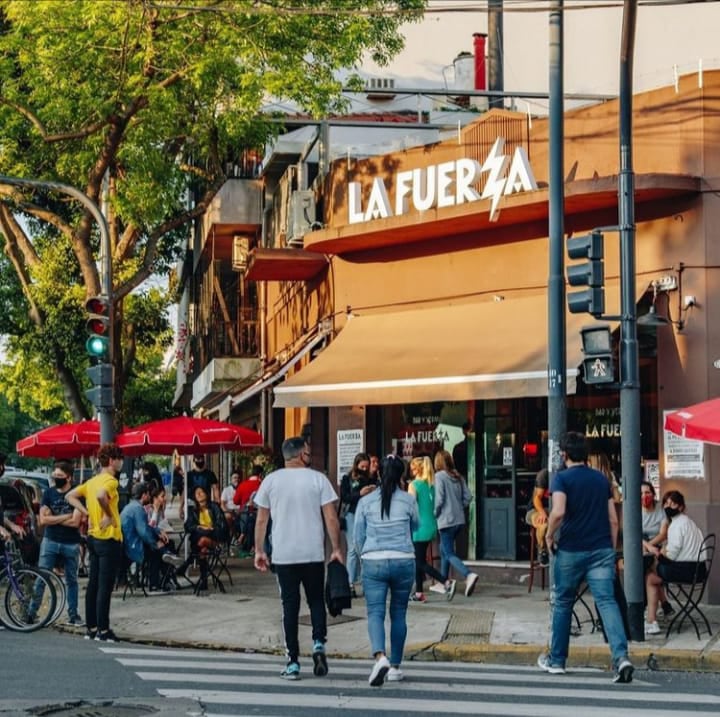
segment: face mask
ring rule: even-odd
[[[669,507],[665,507],[664,511],[668,519],[670,520],[676,516],[681,512],[678,508]]]
[[[648,494],[644,494],[642,497],[642,505],[646,508],[652,508],[654,502],[654,498],[652,495]]]
[[[62,488],[66,486],[69,480],[65,479],[56,478],[54,482],[55,482],[55,486],[58,488]]]

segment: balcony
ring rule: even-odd
[[[262,220],[261,202],[262,192],[262,185],[259,180],[253,179],[234,178],[226,181],[212,201],[202,220],[202,236],[203,248],[210,239],[215,239],[215,258],[230,258],[232,249],[232,237],[237,234],[253,235],[259,230]]]

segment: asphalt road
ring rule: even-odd
[[[313,677],[309,660],[303,660],[301,681],[289,683],[278,676],[284,660],[278,656],[147,647],[131,643],[102,644],[48,629],[27,635],[2,630],[0,634],[2,669],[0,684],[0,717],[24,717],[41,714],[69,717],[86,714],[131,717],[135,714],[228,716],[235,715],[314,717],[321,711],[324,716],[346,714],[382,716],[471,714],[510,717],[607,717],[609,710],[628,717],[720,716],[720,679],[714,674],[637,671],[632,685],[612,685],[609,673],[593,669],[577,669],[564,676],[550,676],[534,668],[514,666],[419,662],[404,664],[405,681],[372,688],[367,684],[370,660],[336,660],[330,662],[330,674],[324,678]]]

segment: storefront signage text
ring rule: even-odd
[[[536,190],[537,186],[525,149],[517,146],[511,158],[503,152],[505,140],[498,137],[482,165],[474,159],[464,158],[426,167],[397,172],[394,177],[394,204],[389,200],[388,189],[381,177],[376,177],[373,181],[367,204],[362,206],[362,188],[360,182],[350,182],[348,190],[349,224],[406,214],[410,210],[425,211],[435,207],[448,207],[485,199],[491,199],[490,220],[497,221],[499,198],[518,192]],[[487,175],[481,194],[472,186],[480,183],[483,174]]]

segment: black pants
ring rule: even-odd
[[[430,564],[426,560],[428,546],[430,541],[413,542],[414,547],[416,564],[415,592],[423,592],[423,583],[426,575],[430,576],[440,583],[444,584],[445,580],[441,574]]]
[[[88,535],[88,547],[90,556],[89,571],[89,577],[85,597],[86,623],[89,629],[97,628],[101,632],[109,630],[109,621],[110,603],[118,569],[122,563],[123,553],[122,542],[112,539],[101,540]]]
[[[313,641],[319,640],[325,642],[327,634],[327,623],[324,599],[324,562],[285,564],[276,564],[275,569],[281,598],[283,614],[283,628],[288,659],[292,662],[297,661],[299,656],[298,623],[300,604],[300,584],[303,586],[311,616]]]

